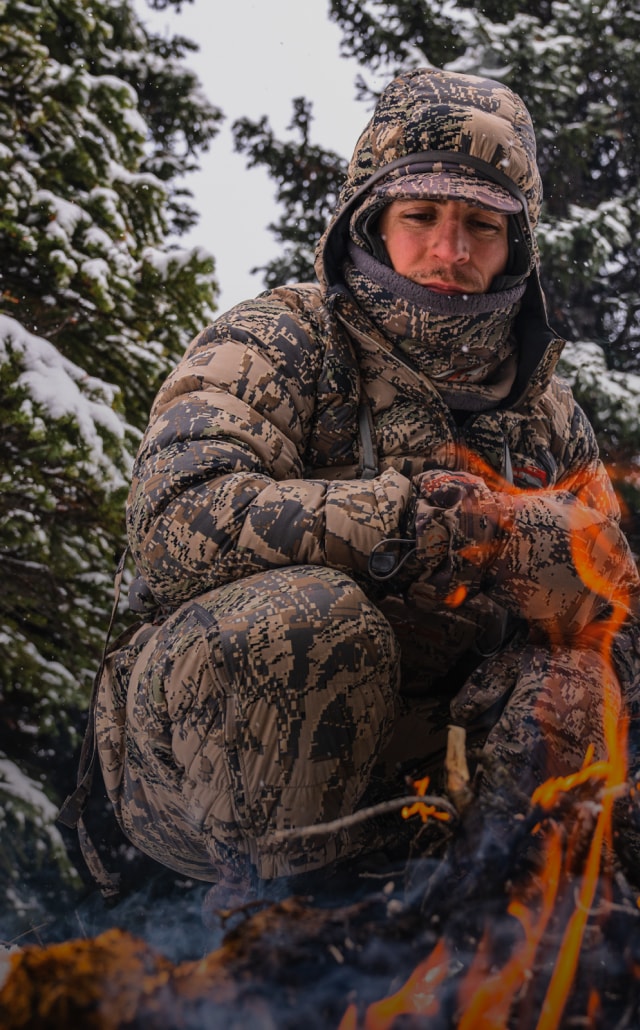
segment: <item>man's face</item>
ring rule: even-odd
[[[379,231],[384,241],[392,266],[397,273],[429,289],[446,294],[487,292],[493,277],[504,272],[508,258],[507,216],[458,201],[418,200],[394,200],[383,210],[379,222]]]

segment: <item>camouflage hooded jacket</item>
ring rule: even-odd
[[[318,282],[278,288],[233,308],[197,336],[158,393],[136,461],[127,514],[130,543],[145,590],[165,612],[218,585],[288,564],[313,564],[347,571],[376,599],[381,591],[368,574],[371,551],[380,541],[411,534],[417,475],[436,468],[465,470],[530,491],[560,490],[575,504],[596,508],[615,526],[619,507],[600,461],[593,431],[570,391],[553,373],[563,344],[549,328],[539,284],[534,232],[541,194],[532,126],[525,106],[508,88],[489,80],[423,69],[399,77],[385,90],[356,147],[336,213],[316,251]],[[481,184],[497,182],[522,202],[523,212],[514,224],[520,236],[520,266],[489,294],[465,298],[466,310],[448,309],[446,300],[402,279],[380,259],[370,227],[382,205],[399,195],[414,172],[460,166]]]

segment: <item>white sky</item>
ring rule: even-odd
[[[246,169],[244,156],[233,153],[230,125],[242,115],[257,119],[266,114],[277,135],[284,135],[292,114],[291,98],[302,95],[313,101],[314,116],[312,140],[348,158],[369,114],[365,104],[355,102],[356,62],[339,57],[340,29],[328,19],[328,0],[201,0],[185,3],[179,16],[174,11],[152,12],[142,0],[135,1],[143,21],[156,32],[182,35],[199,43],[200,50],[187,60],[200,79],[206,96],[224,112],[227,118],[207,153],[201,156],[201,171],[186,180],[194,195],[194,205],[201,215],[197,228],[180,241],[186,245],[202,245],[216,257],[220,312],[263,289],[261,274],[250,276],[249,269],[277,255],[279,247],[265,226],[278,214],[274,201],[275,186],[262,168]]]

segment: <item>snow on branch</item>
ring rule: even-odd
[[[63,355],[47,340],[28,332],[19,322],[7,315],[0,315],[0,362],[18,354],[23,370],[16,380],[16,384],[26,389],[33,403],[45,411],[53,421],[71,417],[77,426],[80,436],[90,452],[90,461],[103,477],[106,473],[115,487],[123,484],[122,474],[105,454],[103,438],[105,434],[124,442],[126,426],[113,408],[114,399],[119,392],[118,387],[90,375]]]

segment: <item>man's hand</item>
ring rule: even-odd
[[[610,604],[626,606],[639,577],[627,542],[614,518],[582,503],[569,491],[553,490],[492,492],[482,479],[463,472],[432,471],[415,479],[417,494],[415,522],[416,556],[422,572],[408,588],[408,597],[424,609],[443,604],[456,607],[481,590],[512,614],[537,626],[558,642],[581,633],[588,624],[604,614]]]
[[[415,521],[416,555],[425,573],[409,588],[409,597],[417,603],[425,605],[443,602],[455,607],[481,590],[485,573],[495,560],[501,545],[513,521],[513,511],[508,495],[493,493],[480,478],[465,472],[435,471],[425,473],[416,479],[417,496]]]

